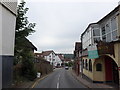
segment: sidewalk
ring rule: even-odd
[[[99,83],[101,84],[97,83],[92,83],[84,79],[80,76],[77,76],[75,72],[73,70],[69,70],[71,73],[77,80],[88,88],[106,88],[115,89],[115,87],[108,85],[107,85],[103,83]]]

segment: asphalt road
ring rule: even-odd
[[[59,69],[57,69],[52,73],[44,79],[38,82],[38,84],[34,87],[37,88],[87,88],[84,86],[77,80],[72,76],[69,70],[66,70],[63,68]]]

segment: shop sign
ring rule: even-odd
[[[94,59],[99,58],[98,52],[96,44],[94,45],[88,46],[88,58],[90,59]]]

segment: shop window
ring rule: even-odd
[[[92,63],[90,58],[89,63],[89,71],[93,72],[92,71]]]
[[[96,71],[102,71],[102,64],[98,63],[97,65],[96,63]]]

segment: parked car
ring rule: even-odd
[[[67,66],[65,66],[65,69],[68,70],[70,68]]]

